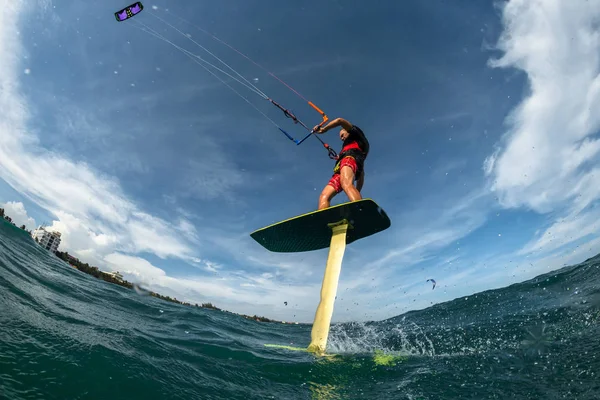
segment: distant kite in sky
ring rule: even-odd
[[[436,281],[433,279],[429,279],[425,282],[427,282],[431,281],[433,284],[432,290],[434,289],[436,285]]]
[[[116,19],[120,22],[128,19],[139,13],[143,10],[143,6],[141,2],[137,2],[119,11],[114,14]]]

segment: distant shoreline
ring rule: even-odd
[[[122,286],[133,290],[135,285],[127,281],[118,279],[111,275],[105,272],[100,270],[96,267],[82,262],[78,259],[68,254],[68,252],[63,252],[57,251],[55,254],[58,258],[64,261],[72,267],[80,271],[110,283]],[[215,306],[211,303],[192,304],[188,302],[183,302],[169,296],[165,296],[152,291],[148,291],[149,295],[158,298],[162,300],[193,307],[212,309],[238,315],[245,318],[261,322],[285,323],[287,322],[278,321],[255,315],[253,316],[242,314],[233,313],[229,311],[223,310]]]
[[[82,262],[77,258],[72,256],[66,252],[57,251],[53,254],[72,267],[87,274],[110,283],[115,284],[130,289],[134,289],[134,284],[127,281],[115,278],[114,276],[100,270],[96,267]],[[265,322],[289,324],[300,325],[305,325],[304,323],[279,321],[256,315],[251,316],[244,314],[240,314],[221,309],[210,303],[192,304],[188,302],[184,302],[152,291],[148,291],[149,295],[163,300],[187,306],[210,309],[224,312],[241,316],[245,318],[259,322]],[[31,235],[31,231],[28,231],[25,225],[17,227],[10,217],[6,215],[3,208],[0,208],[0,219],[9,224],[26,232],[31,240],[35,242]]]

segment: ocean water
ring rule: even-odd
[[[502,289],[485,292],[377,322],[333,325],[328,348],[336,357],[317,358],[307,353],[264,347],[265,342],[306,347],[310,337],[310,326],[253,322],[229,313],[172,304],[93,278],[70,267],[32,242],[25,232],[0,221],[0,399],[460,399],[600,399],[600,257]]]

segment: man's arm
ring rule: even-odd
[[[342,118],[336,118],[324,126],[320,128],[319,129],[317,125],[313,128],[313,132],[321,134],[327,132],[327,131],[336,127],[341,126],[348,131],[352,128],[352,124],[346,120]]]

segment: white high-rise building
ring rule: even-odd
[[[45,230],[44,226],[40,226],[32,232],[32,236],[40,245],[53,253],[57,251],[61,241],[61,232],[49,232]]]

